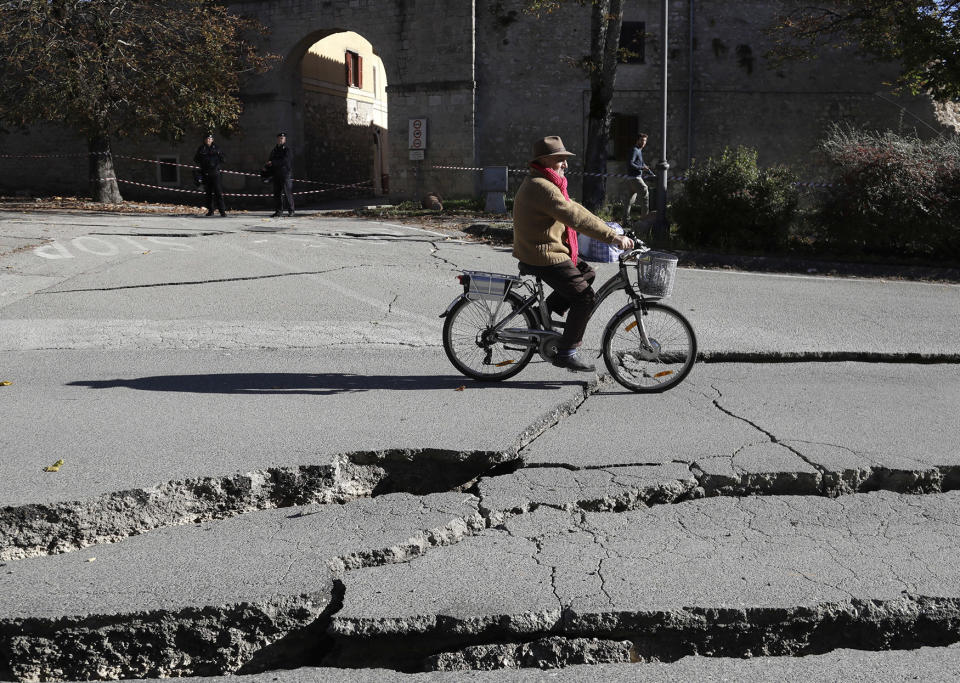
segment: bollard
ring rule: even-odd
[[[486,197],[484,211],[490,213],[494,213],[501,214],[506,213],[505,198],[505,194],[508,186],[508,169],[506,166],[484,167],[481,183],[481,191],[485,193]]]

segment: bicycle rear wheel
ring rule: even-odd
[[[522,304],[522,299],[512,291],[501,304],[497,301],[462,299],[446,317],[443,329],[443,347],[451,363],[463,374],[474,379],[484,381],[500,381],[516,375],[529,363],[536,350],[535,346],[508,345],[493,338],[491,328],[505,318]],[[527,308],[508,325],[512,328],[537,328],[532,311]],[[498,318],[492,318],[495,312]]]
[[[662,392],[679,384],[691,371],[697,355],[697,340],[692,327],[685,317],[673,308],[657,302],[643,303],[642,319],[644,329],[650,344],[644,345],[633,309],[628,309],[615,316],[608,325],[604,335],[602,346],[605,364],[615,380],[628,389],[640,393]]]

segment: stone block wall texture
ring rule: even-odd
[[[779,0],[747,0],[735,3],[724,0],[670,2],[667,155],[672,174],[680,175],[693,159],[716,155],[728,146],[744,145],[758,149],[761,165],[791,164],[805,180],[818,180],[826,170],[816,147],[832,122],[930,135],[949,130],[927,97],[894,96],[883,83],[896,77],[896,66],[872,62],[846,51],[831,52],[814,61],[771,68],[765,56],[773,42],[765,31],[781,14],[802,3]],[[481,164],[524,165],[533,138],[558,133],[573,151],[583,154],[590,92],[586,75],[573,64],[589,54],[590,10],[571,5],[539,18],[523,13],[523,0],[477,0],[478,145]],[[650,134],[645,155],[649,165],[663,154],[661,128],[663,43],[659,0],[637,0],[627,3],[624,20],[645,23],[645,63],[618,65],[613,112],[637,117],[639,129]],[[625,158],[610,159],[608,173],[623,172]],[[610,179],[607,196],[615,200],[621,181]],[[573,175],[574,192],[579,192],[578,176]],[[580,159],[574,159],[570,169],[578,171]]]
[[[303,99],[304,115],[304,140],[298,172],[304,177],[319,182],[335,184],[348,184],[370,180],[373,169],[373,140],[375,128],[370,125],[372,103],[348,101],[344,98],[315,92],[306,92]],[[350,118],[354,123],[343,123]]]
[[[332,33],[351,29],[370,41],[375,52],[383,59],[387,78],[391,195],[407,198],[434,191],[444,196],[468,195],[474,193],[474,174],[448,174],[429,169],[434,165],[476,166],[474,132],[474,0],[279,0],[272,2],[245,0],[231,3],[236,10],[256,17],[272,30],[266,47],[284,58],[279,70],[247,83],[246,91],[251,95],[241,122],[245,126],[266,126],[271,121],[280,121],[303,136],[305,111],[298,73],[300,61],[311,44]],[[411,162],[408,157],[408,119],[423,117],[428,118],[428,144],[423,162]]]
[[[574,64],[589,52],[590,10],[570,1],[557,11],[539,18],[523,12],[524,0],[234,0],[228,4],[235,11],[256,17],[271,30],[262,47],[284,58],[276,70],[243,82],[241,131],[217,142],[224,148],[231,168],[256,171],[267,157],[277,131],[285,129],[296,152],[295,176],[321,172],[328,150],[304,147],[306,128],[320,126],[321,108],[303,92],[299,64],[310,45],[328,35],[351,29],[367,39],[384,62],[388,87],[391,198],[415,198],[432,191],[444,197],[477,195],[479,172],[431,168],[435,166],[479,167],[498,164],[524,170],[533,139],[555,133],[577,154],[571,170],[579,171],[585,144],[589,83],[585,73]],[[746,145],[758,149],[761,164],[790,163],[805,180],[818,180],[825,170],[816,148],[831,122],[928,135],[956,130],[957,114],[922,97],[894,96],[884,84],[897,74],[895,66],[870,62],[849,52],[829,53],[815,61],[770,68],[765,56],[772,43],[765,31],[779,14],[799,5],[799,0],[679,0],[670,3],[668,128],[666,156],[678,176],[691,160],[717,154],[726,146]],[[627,4],[625,20],[645,22],[645,63],[619,65],[613,107],[615,113],[637,117],[638,127],[649,133],[648,164],[661,156],[661,67],[664,50],[660,20],[660,0],[633,0]],[[29,189],[32,193],[86,192],[86,164],[73,159],[36,161],[1,159],[0,192]],[[85,141],[58,127],[43,126],[22,132],[0,133],[0,153],[84,153]],[[175,144],[150,139],[117,141],[114,151],[135,156],[177,155],[188,164],[199,141],[198,137]],[[428,119],[428,144],[423,162],[409,160],[407,122],[416,116]],[[156,168],[140,162],[118,160],[118,177],[155,183]],[[265,191],[256,178],[231,177],[224,184],[232,191]],[[609,172],[622,172],[625,159],[610,159]],[[620,192],[619,180],[607,184],[611,200]],[[200,201],[190,195],[167,195],[168,200]],[[579,176],[572,176],[574,197],[579,194]],[[189,173],[183,173],[183,188],[190,188]],[[513,189],[523,176],[510,174]],[[135,196],[131,186],[120,186],[128,196]]]

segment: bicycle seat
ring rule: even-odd
[[[530,266],[522,262],[518,262],[518,270],[520,275],[524,275],[535,276],[539,281],[540,277],[530,270]]]

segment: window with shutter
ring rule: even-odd
[[[348,50],[345,54],[346,84],[351,87],[361,88],[362,80],[362,59],[358,53]]]

